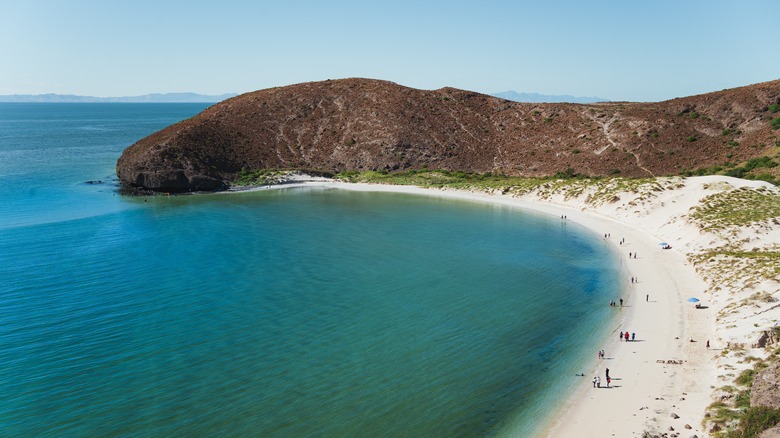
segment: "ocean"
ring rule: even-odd
[[[316,187],[186,196],[127,197],[119,194],[113,167],[123,149],[144,136],[205,109],[206,104],[0,104],[0,388],[0,436],[106,436],[433,437],[534,435],[572,390],[590,381],[574,374],[588,372],[616,315],[607,304],[626,284],[615,253],[596,233],[558,218],[487,203],[396,193],[358,192]]]

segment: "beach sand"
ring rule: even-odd
[[[546,191],[536,191],[520,196],[412,187],[316,181],[311,184],[350,190],[403,192],[498,203],[541,212],[581,224],[600,236],[610,234],[608,240],[620,251],[628,276],[638,279],[625,290],[617,328],[603,344],[593,346],[593,356],[582,359],[589,372],[579,388],[572,388],[572,394],[554,413],[550,424],[544,425],[544,435],[552,437],[623,437],[675,433],[685,436],[708,436],[702,424],[706,407],[712,402],[716,387],[728,384],[741,363],[738,359],[720,354],[726,343],[754,342],[763,326],[774,324],[780,319],[780,308],[738,310],[729,317],[716,317],[724,307],[758,291],[770,294],[778,294],[777,281],[750,283],[737,281],[728,288],[712,287],[717,278],[701,267],[699,273],[689,257],[726,245],[734,245],[734,233],[703,232],[688,212],[708,195],[741,187],[755,189],[764,187],[777,193],[777,188],[766,183],[719,176],[686,178],[663,178],[647,189],[618,191],[605,200],[594,202],[593,191],[586,190],[576,196]],[[780,226],[760,223],[752,229],[741,230],[742,244],[762,248],[776,248],[780,240]],[[600,375],[602,386],[606,386],[605,368],[610,369],[611,388],[593,388],[591,380]],[[636,342],[618,341],[618,331],[636,333]],[[691,297],[699,298],[704,308],[697,308],[687,300]],[[673,248],[661,249],[659,242],[668,242]],[[599,360],[597,352],[605,349],[606,357]],[[762,350],[750,353],[761,357]]]

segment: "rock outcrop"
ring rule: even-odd
[[[541,176],[567,170],[588,176],[647,176],[670,175],[693,169],[766,155],[774,148],[779,134],[769,123],[780,114],[772,112],[780,102],[780,80],[658,103],[539,104],[519,103],[459,89],[417,90],[381,80],[346,79],[298,84],[248,93],[218,103],[195,116],[160,131],[127,148],[117,162],[117,173],[124,184],[155,190],[168,191],[216,190],[226,187],[241,169],[287,168],[337,172],[347,170],[397,170],[422,168],[501,173],[522,176]]]
[[[765,348],[772,345],[776,344],[778,341],[778,331],[774,328],[772,329],[763,331],[757,342],[751,345],[752,348]]]
[[[780,426],[777,426],[766,430],[762,432],[757,436],[760,438],[780,438]]]
[[[753,383],[751,391],[750,404],[751,407],[760,406],[764,406],[772,408],[780,408],[780,364],[777,363],[756,373],[753,379]]]

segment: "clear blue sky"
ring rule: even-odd
[[[780,0],[748,0],[490,1],[387,0],[382,2],[332,0],[328,1],[72,0],[0,0],[0,94],[29,94],[52,93],[109,96],[137,95],[155,92],[239,93],[301,82],[350,77],[378,78],[417,88],[432,89],[448,86],[488,93],[510,90],[607,98],[612,100],[655,101],[712,91],[780,78]]]

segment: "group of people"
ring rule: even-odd
[[[622,330],[619,334],[619,340],[627,342],[631,341],[635,341],[636,337],[635,333],[623,332]],[[612,307],[618,306],[623,307],[624,298],[619,298],[619,301],[611,300],[609,305]],[[601,388],[601,380],[600,376],[595,376],[592,381],[594,388]],[[606,386],[609,389],[611,382],[611,378],[609,374],[609,368],[606,368],[605,372]],[[604,350],[598,350],[598,359],[605,359],[605,354]],[[632,251],[628,254],[630,259],[637,259],[637,253]],[[632,284],[638,283],[638,277],[631,277],[630,279]],[[607,233],[603,235],[605,239],[611,238],[611,234]],[[621,238],[618,244],[623,245],[625,242],[625,238]],[[649,294],[647,294],[646,299],[649,303]]]
[[[595,376],[593,379],[593,387],[596,388],[601,388],[601,381],[600,376]],[[611,384],[611,378],[609,374],[609,368],[606,368],[605,375],[606,383],[606,387],[609,388]]]

